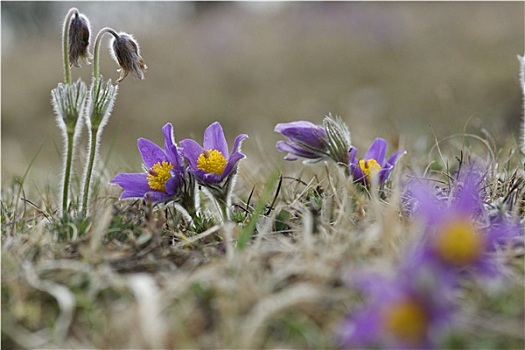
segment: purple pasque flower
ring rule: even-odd
[[[451,300],[448,285],[440,283],[440,276],[430,273],[419,266],[414,270],[400,270],[393,276],[388,277],[369,274],[364,278],[357,279],[357,286],[367,298],[366,304],[348,315],[340,327],[338,334],[338,344],[344,348],[362,348],[366,347],[389,348],[435,348],[447,327],[453,320],[453,314],[455,307]]]
[[[283,123],[279,123],[275,126],[274,131],[280,133],[288,139],[287,141],[278,141],[276,146],[279,151],[288,153],[285,157],[286,160],[296,160],[300,157],[316,161],[327,157],[327,134],[323,126],[317,125],[307,121],[294,121],[296,122]]]
[[[276,145],[279,151],[288,153],[285,157],[286,160],[297,160],[298,157],[305,158],[304,162],[316,162],[325,159],[331,159],[338,163],[348,164],[348,153],[351,148],[351,142],[350,133],[347,126],[340,117],[329,114],[324,117],[322,126],[306,121],[298,121],[286,123],[280,123],[276,125],[274,131],[280,133],[288,139],[287,141],[278,141]]]
[[[487,277],[495,277],[501,269],[496,254],[497,249],[503,245],[512,244],[522,236],[523,228],[513,223],[503,220],[491,220],[485,211],[483,205],[482,190],[483,178],[480,172],[472,168],[454,184],[447,198],[438,198],[431,189],[424,185],[421,180],[415,181],[410,185],[410,193],[415,200],[414,219],[422,221],[424,225],[424,233],[422,241],[414,248],[414,253],[413,263],[418,264],[423,263],[433,265],[435,269],[451,275],[467,272],[473,273]]]
[[[357,148],[352,148],[349,154],[349,171],[355,181],[367,185],[371,183],[373,178],[377,177],[379,184],[383,184],[390,175],[396,162],[400,156],[404,155],[407,151],[400,150],[391,155],[387,161],[385,157],[387,146],[387,141],[381,138],[376,138],[367,151],[363,159],[356,158]]]
[[[230,154],[225,136],[222,127],[219,122],[215,122],[206,128],[202,146],[192,139],[187,139],[180,141],[182,155],[185,157],[189,165],[188,170],[203,184],[216,184],[220,183],[231,174],[234,173],[238,162],[246,156],[240,152],[241,142],[249,136],[245,134],[240,134],[235,138],[233,146],[232,153]]]
[[[119,199],[132,198],[143,198],[152,200],[154,202],[160,202],[168,200],[176,195],[184,180],[184,163],[177,147],[173,141],[172,130],[173,128],[171,123],[167,123],[162,129],[165,139],[163,149],[153,142],[143,138],[138,138],[138,149],[141,154],[146,171],[141,173],[120,173],[110,181],[120,186],[124,189]]]

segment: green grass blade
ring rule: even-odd
[[[249,222],[243,229],[237,241],[237,248],[241,250],[245,248],[250,238],[253,234],[255,232],[256,224],[260,217],[263,213],[266,206],[268,200],[272,194],[272,190],[275,186],[279,178],[279,171],[274,171],[270,176],[262,193],[257,203],[254,211],[252,215],[249,220]]]

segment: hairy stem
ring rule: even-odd
[[[99,55],[101,39],[105,33],[109,33],[115,37],[116,38],[120,37],[119,36],[117,32],[111,28],[107,27],[105,27],[100,30],[97,34],[96,39],[95,37],[94,52],[93,75],[94,81],[94,85],[95,87],[97,83],[99,78]]]
[[[82,212],[83,216],[87,216],[88,212],[88,203],[90,195],[90,186],[92,175],[92,173],[95,162],[96,155],[98,151],[98,144],[97,140],[98,134],[98,129],[90,128],[89,131],[89,135],[90,139],[89,144],[89,158],[85,173],[83,184]]]
[[[63,183],[62,206],[62,216],[67,212],[68,204],[69,183],[70,181],[71,170],[73,151],[73,133],[68,130],[65,135],[66,139],[66,155],[64,167]]]
[[[62,216],[67,212],[69,188],[73,153],[74,139],[74,132],[67,129],[64,135],[66,139],[66,155],[64,167],[62,197]],[[69,57],[69,33],[71,20],[74,15],[78,15],[78,10],[75,8],[71,8],[66,15],[66,17],[63,26],[63,39],[62,37],[63,51],[64,77],[66,86],[71,84],[71,75]]]
[[[92,125],[89,129],[89,160],[85,172],[83,181],[82,210],[82,215],[87,216],[89,212],[88,205],[90,194],[90,188],[93,170],[95,164],[96,156],[98,152],[98,138],[102,130],[99,123],[96,125]],[[104,34],[109,33],[118,39],[118,33],[110,27],[104,27],[97,34],[94,45],[93,79],[92,86],[90,90],[92,94],[92,103],[96,103],[99,99],[100,88],[99,85],[100,78],[99,69],[100,45]]]
[[[522,90],[523,108],[522,121],[521,130],[522,128],[521,141],[521,151],[525,156],[525,55],[523,56],[519,56],[518,54],[518,59],[520,63],[520,70],[519,74],[520,82]]]

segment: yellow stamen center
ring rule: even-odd
[[[151,189],[166,192],[166,183],[171,176],[170,170],[175,167],[169,162],[163,161],[164,162],[159,162],[153,165],[149,171],[147,178],[148,184]]]
[[[471,221],[463,218],[451,220],[442,227],[436,234],[434,241],[435,248],[438,254],[446,261],[457,266],[466,265],[475,261],[480,257],[483,252],[484,244],[484,238],[476,228]]]
[[[198,157],[197,162],[197,168],[207,173],[213,173],[218,175],[222,174],[227,164],[227,160],[220,151],[213,149],[208,150],[204,150],[202,154]]]
[[[415,343],[421,340],[426,333],[428,322],[427,316],[422,306],[417,301],[409,299],[404,299],[392,305],[387,309],[385,310],[383,315],[386,328],[392,335],[401,340],[411,343]]]
[[[374,176],[382,169],[378,162],[376,160],[372,159],[366,160],[363,159],[359,160],[359,166],[360,166],[361,170],[365,176],[368,183],[370,183],[373,176]]]

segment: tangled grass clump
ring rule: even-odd
[[[420,235],[420,226],[410,218],[399,180],[407,175],[405,168],[397,168],[382,197],[364,190],[360,184],[350,181],[338,166],[327,163],[309,176],[275,178],[273,182],[261,176],[252,195],[234,197],[232,221],[224,222],[212,217],[186,225],[183,217],[172,207],[158,208],[145,201],[117,202],[114,197],[99,198],[93,221],[64,224],[48,210],[56,206],[43,196],[40,203],[31,202],[14,186],[2,192],[2,344],[8,347],[40,348],[44,347],[181,348],[330,348],[339,346],[338,333],[347,313],[362,308],[365,298],[353,282],[357,271],[392,274],[403,259],[411,242]],[[453,327],[436,345],[451,348],[519,348],[523,347],[524,290],[523,243],[499,248],[494,254],[501,269],[498,280],[462,279],[455,294],[461,306]],[[486,172],[482,201],[485,209],[523,220],[525,205],[525,177],[517,155],[493,160]],[[437,191],[443,195],[451,191],[457,171],[474,152],[473,148],[449,151],[464,156],[452,166],[445,158],[433,160],[427,177],[434,179]],[[238,242],[252,222],[255,227],[241,249]],[[74,236],[61,237],[62,232],[78,232]],[[429,168],[427,164],[412,164],[413,168]],[[273,186],[265,190],[259,186],[268,182]]]

